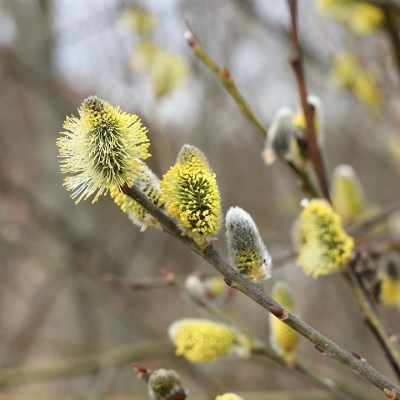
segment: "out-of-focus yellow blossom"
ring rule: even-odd
[[[388,258],[381,269],[380,278],[381,276],[381,293],[382,303],[389,306],[400,306],[400,276],[398,266],[394,260]]]
[[[299,344],[299,334],[289,326],[270,313],[270,326],[271,332],[270,339],[271,345],[275,351],[283,357],[288,365],[292,365],[295,361],[295,353],[297,352]],[[277,282],[272,289],[272,298],[279,303],[283,308],[292,313],[294,312],[294,306],[291,294],[288,286],[283,282]]]
[[[348,165],[343,164],[337,166],[334,170],[332,178],[331,198],[334,211],[343,219],[344,223],[354,222],[359,220],[365,212],[365,198],[362,186],[353,168]]]
[[[145,230],[147,226],[152,225],[161,228],[161,226],[158,221],[151,216],[145,209],[129,196],[121,192],[118,188],[114,186],[110,189],[110,193],[116,204],[120,207],[122,211],[126,213],[133,223],[141,228],[141,232]],[[133,183],[158,207],[161,207],[162,203],[160,198],[161,194],[161,191],[158,178],[146,165],[141,166],[138,174]]]
[[[180,226],[184,234],[190,236],[201,246],[205,246],[213,240],[220,229],[221,219],[221,202],[220,195],[215,175],[212,171],[205,156],[197,147],[186,144],[182,148],[178,155],[175,165],[171,167],[164,176],[160,184],[162,191],[162,201],[165,202],[165,208],[168,214],[177,219]]]
[[[240,334],[234,329],[227,325],[203,319],[183,319],[174,322],[170,327],[168,333],[176,348],[176,354],[181,355],[193,363],[202,362],[211,362],[227,355],[248,356],[250,349],[247,338]]]
[[[131,187],[143,164],[142,160],[147,159],[150,155],[147,150],[150,144],[146,134],[147,130],[143,127],[138,117],[121,111],[118,106],[114,108],[106,101],[94,96],[89,96],[79,109],[80,118],[73,116],[67,117],[63,126],[66,131],[60,133],[64,135],[56,141],[59,148],[61,171],[70,175],[64,179],[64,186],[73,191],[72,198],[77,198],[76,203],[95,194],[93,202],[97,201],[100,195],[105,194],[114,186],[119,189],[126,184]]]
[[[306,274],[315,278],[321,275],[326,275],[338,271],[343,267],[349,259],[354,246],[354,240],[343,231],[341,224],[341,218],[335,213],[327,202],[323,200],[315,199],[309,202],[300,215],[300,231],[301,243],[298,257],[296,261]]]
[[[151,31],[155,28],[156,24],[156,19],[153,14],[141,7],[132,5],[124,10],[121,15],[119,22],[122,27],[127,30],[140,33],[146,33]]]
[[[361,35],[372,33],[383,25],[385,17],[381,9],[377,6],[357,0],[319,0],[318,5],[321,11],[327,13],[349,28],[354,32]]]
[[[138,73],[148,73],[149,78],[155,95],[159,98],[173,93],[181,88],[187,82],[190,72],[190,68],[186,59],[179,54],[171,51],[166,50],[160,47],[152,40],[144,40],[133,52],[131,60],[131,65],[134,71]]]
[[[359,101],[367,105],[376,106],[381,103],[381,96],[379,90],[371,76],[364,70],[356,59],[352,55],[344,54],[337,57],[335,61],[331,75],[332,80],[336,85],[347,88],[348,90],[352,91]]]

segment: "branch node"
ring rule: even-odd
[[[351,350],[350,353],[356,358],[363,362],[366,362],[366,359],[360,355],[360,354],[353,350]]]
[[[270,308],[269,306],[269,311],[276,317],[282,321],[286,320],[288,317],[288,312],[284,309],[282,307],[276,306],[271,306]]]
[[[323,349],[316,345],[315,344],[315,349],[320,353],[325,355],[325,353]]]
[[[396,397],[397,393],[393,390],[392,390],[385,388],[384,387],[383,391],[387,398],[390,399],[396,399]]]

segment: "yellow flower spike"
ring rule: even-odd
[[[248,339],[229,326],[224,324],[202,319],[184,319],[173,322],[168,331],[169,336],[176,347],[176,355],[184,356],[188,360],[193,363],[215,361],[221,357],[228,355],[244,356],[248,356],[250,352],[250,347]]]
[[[319,0],[318,4],[321,11],[326,12],[357,34],[364,35],[372,32],[381,27],[384,21],[384,15],[381,9],[377,6],[371,4],[367,4],[361,1],[353,0]]]
[[[295,362],[295,354],[299,345],[299,334],[294,330],[276,317],[270,313],[270,324],[271,334],[270,339],[271,345],[276,352],[283,357],[288,365],[293,365]],[[283,282],[277,282],[272,289],[272,298],[288,311],[294,313],[294,306],[291,294],[288,286]]]
[[[315,278],[322,275],[326,275],[341,270],[349,259],[354,247],[354,240],[343,231],[341,224],[341,218],[336,214],[325,200],[315,199],[310,201],[300,215],[300,231],[301,243],[298,257],[296,261],[306,274]]]
[[[162,191],[162,201],[165,202],[165,208],[167,213],[178,220],[179,227],[181,228],[184,235],[191,236],[199,246],[205,247],[213,240],[215,240],[221,224],[221,201],[215,175],[212,171],[205,156],[197,147],[186,144],[182,148],[178,155],[176,163],[167,172],[160,183]]]
[[[159,369],[152,372],[151,373],[148,380],[148,387],[149,397],[153,400],[170,400],[179,398],[180,399],[185,399],[187,393],[182,386],[180,376],[173,370]]]
[[[229,262],[237,271],[243,275],[253,283],[259,283],[262,279],[267,279],[271,276],[272,260],[261,238],[256,225],[250,215],[240,207],[231,207],[228,211],[226,217],[226,231],[228,252]]]
[[[275,161],[277,156],[285,157],[289,153],[293,136],[293,113],[291,109],[287,107],[283,107],[277,111],[269,128],[264,151],[262,153],[263,158],[266,165],[270,165]]]
[[[333,172],[331,194],[332,203],[334,211],[342,218],[345,223],[358,221],[362,216],[365,211],[365,198],[362,186],[353,168],[348,165],[343,164],[336,167]]]
[[[243,400],[243,398],[234,393],[226,393],[222,395],[218,395],[215,399],[216,400]]]
[[[363,2],[359,2],[353,6],[351,13],[351,17],[349,20],[350,29],[351,29],[356,33],[363,35],[373,32],[382,26],[385,18],[383,13],[381,9],[377,6],[371,4],[367,4]]]
[[[110,193],[116,204],[120,207],[122,211],[126,213],[133,223],[141,228],[142,232],[150,225],[154,226],[160,229],[162,228],[158,221],[151,216],[145,209],[130,197],[122,192],[115,186],[110,189]],[[158,178],[146,165],[142,165],[136,178],[134,179],[133,184],[137,186],[157,207],[161,207],[162,203],[160,198],[161,192]]]
[[[390,258],[386,260],[385,264],[381,270],[381,296],[383,304],[389,306],[400,306],[400,275],[398,266],[394,260]]]
[[[73,191],[72,198],[77,198],[76,203],[95,194],[93,202],[97,201],[102,194],[106,194],[114,186],[120,189],[124,185],[132,186],[132,182],[139,172],[139,167],[144,164],[141,160],[147,159],[150,155],[147,150],[150,144],[145,130],[137,116],[123,112],[117,107],[113,107],[106,101],[90,95],[83,103],[79,110],[80,118],[73,116],[67,117],[63,126],[66,131],[60,133],[64,135],[56,141],[61,159],[61,172],[71,174],[64,179],[64,186]]]

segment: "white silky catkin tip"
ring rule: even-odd
[[[251,216],[240,207],[231,207],[228,211],[226,217],[226,230],[228,253],[229,260],[232,266],[253,283],[259,283],[262,279],[267,279],[271,276],[272,260],[261,238],[256,225]]]
[[[293,135],[293,121],[294,115],[291,109],[287,107],[283,107],[277,111],[270,127],[268,131],[268,135],[265,148],[262,154],[265,164],[269,165],[273,163],[277,156],[285,156],[289,153],[291,142]]]

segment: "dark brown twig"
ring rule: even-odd
[[[288,0],[291,19],[291,33],[292,51],[289,60],[295,73],[296,78],[301,102],[306,122],[307,132],[307,151],[310,159],[313,165],[320,188],[324,197],[330,202],[329,186],[326,177],[325,169],[317,141],[314,120],[314,110],[307,100],[307,90],[302,62],[300,41],[298,36],[297,13],[297,0]]]

